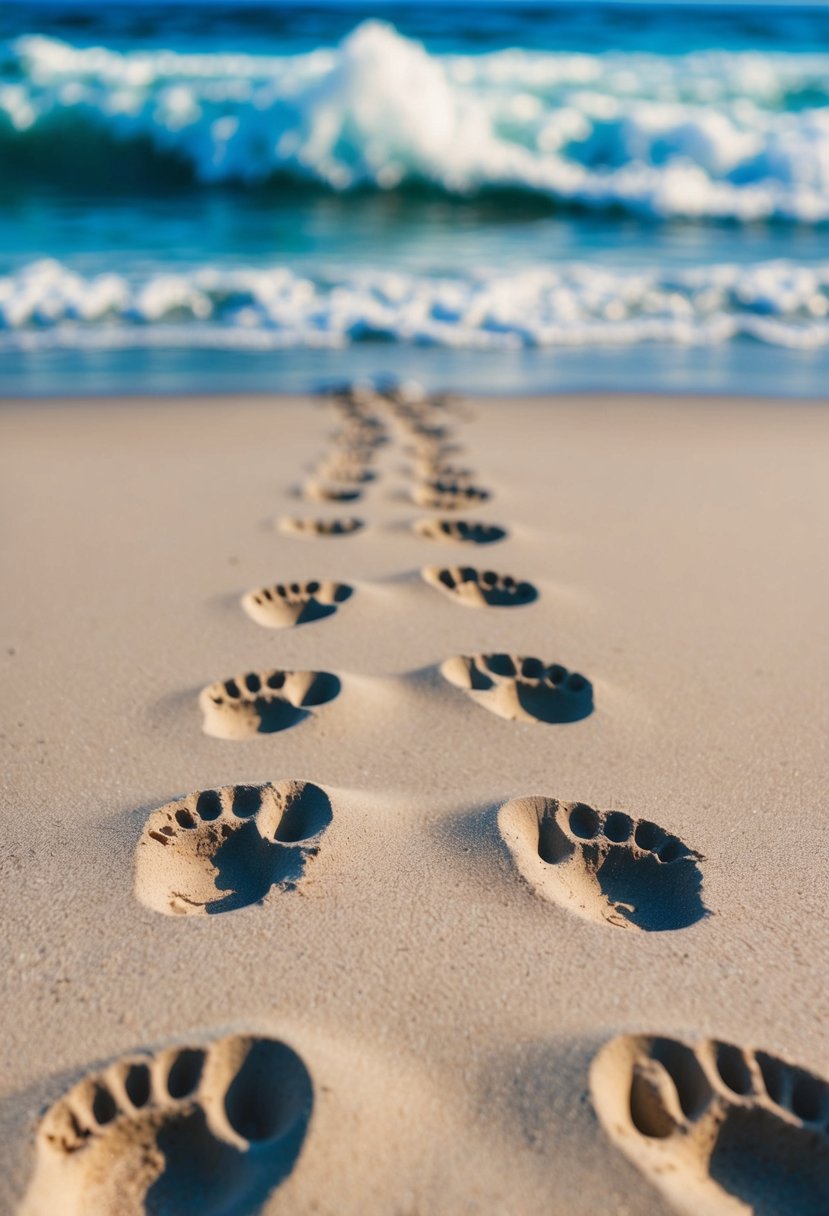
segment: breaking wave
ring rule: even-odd
[[[26,34],[5,45],[0,63],[0,152],[8,175],[74,176],[78,189],[117,188],[119,180],[152,188],[173,175],[194,183],[222,183],[251,188],[281,178],[333,189],[404,189],[415,184],[462,196],[491,189],[530,192],[563,206],[622,209],[647,218],[698,217],[746,222],[763,218],[815,223],[829,221],[829,55],[739,51],[701,51],[677,56],[628,52],[590,54],[513,49],[473,55],[437,55],[378,20],[362,23],[336,47],[289,55],[80,48],[55,38]]]

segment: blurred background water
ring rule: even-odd
[[[506,392],[601,388],[821,394],[829,371],[829,10],[825,5],[568,3],[256,4],[183,0],[168,4],[7,2],[0,9],[0,380],[4,394],[299,389],[356,376],[390,373],[463,389]]]

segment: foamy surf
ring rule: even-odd
[[[156,179],[173,163],[197,181],[257,185],[282,176],[338,190],[366,187],[386,190],[420,184],[461,196],[494,188],[530,192],[563,204],[597,209],[620,208],[649,218],[700,217],[742,221],[777,219],[814,223],[829,220],[829,55],[712,50],[681,55],[500,50],[479,55],[435,54],[382,21],[366,21],[335,47],[287,55],[75,47],[56,38],[28,34],[11,42],[0,88],[0,138],[14,153],[24,147],[49,170],[43,137],[108,140],[121,156],[146,155],[147,144],[158,161]]]
[[[782,261],[750,265],[717,265],[696,269],[611,269],[587,263],[541,266],[512,273],[482,270],[467,274],[435,275],[357,268],[337,274],[304,274],[283,265],[268,268],[203,266],[175,271],[84,275],[55,260],[41,260],[0,278],[0,348],[8,350],[66,346],[107,349],[165,346],[263,350],[299,347],[336,347],[371,340],[472,349],[511,349],[671,342],[705,347],[744,338],[798,350],[829,346],[829,262],[809,268]]]

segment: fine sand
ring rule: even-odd
[[[621,398],[427,402],[405,392],[385,398],[6,403],[0,412],[3,510],[2,915],[4,953],[0,1212],[40,1216],[220,1216],[665,1215],[824,1216],[829,1210],[827,720],[829,637],[829,411],[825,404]]]

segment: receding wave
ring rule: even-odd
[[[42,175],[86,189],[152,187],[176,177],[198,184],[224,183],[253,188],[280,178],[343,191],[359,188],[387,190],[423,185],[460,196],[493,189],[528,192],[564,206],[623,209],[648,218],[694,217],[736,220],[778,219],[814,223],[829,221],[829,54],[709,51],[673,56],[630,52],[591,54],[514,49],[476,55],[435,55],[382,22],[368,20],[336,46],[290,56],[78,48],[55,38],[27,35],[7,44],[0,67],[0,141],[6,179]]]
[[[369,340],[473,349],[519,349],[532,347],[628,345],[653,342],[714,345],[742,338],[800,350],[829,346],[829,263],[808,267],[780,261],[741,266],[725,265],[668,272],[663,269],[613,270],[586,263],[538,267],[521,271],[435,276],[363,269],[335,275],[304,275],[288,268],[204,266],[173,272],[83,275],[55,260],[42,260],[0,278],[0,349],[171,347],[266,350],[305,347],[338,347]]]

